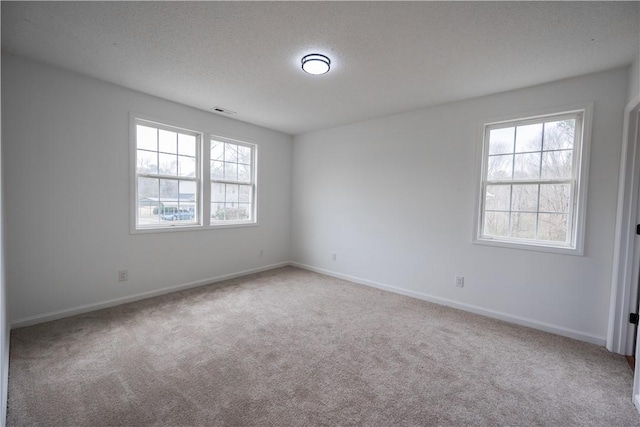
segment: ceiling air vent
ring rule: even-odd
[[[234,115],[237,114],[236,112],[222,107],[216,106],[211,108],[211,111],[215,113],[230,115]]]

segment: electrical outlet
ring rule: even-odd
[[[128,279],[128,270],[120,270],[118,273],[118,279],[120,282],[129,280]]]
[[[337,261],[337,253],[332,253],[332,261]]]
[[[464,276],[455,276],[455,285],[458,287],[464,287]]]

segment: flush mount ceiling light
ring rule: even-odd
[[[301,61],[302,63],[302,69],[306,72],[313,75],[319,75],[327,73],[329,71],[331,62],[328,57],[320,54],[310,54],[303,57]]]

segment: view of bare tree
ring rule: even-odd
[[[489,140],[484,201],[484,234],[488,236],[517,238],[561,242],[566,241],[569,233],[569,218],[571,206],[573,170],[573,154],[576,120],[566,119],[501,128],[491,129],[489,133]]]
[[[226,220],[242,220],[251,219],[252,211],[252,185],[250,185],[252,178],[252,153],[251,148],[243,145],[217,141],[211,141],[211,178],[212,182],[211,195],[211,215],[212,219],[221,221]]]

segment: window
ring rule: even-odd
[[[199,132],[171,126],[139,118],[132,118],[133,134],[132,148],[134,171],[132,187],[134,195],[132,221],[132,231],[157,230],[175,230],[214,227],[226,225],[256,224],[256,192],[255,171],[256,145],[209,135]],[[203,150],[203,140],[208,142]],[[203,172],[206,178],[200,178]]]
[[[222,140],[212,139],[210,146],[211,150],[210,163],[211,191],[211,223],[238,222],[251,222],[253,218],[255,188],[253,167],[254,163],[254,150],[253,146],[236,142],[229,142]]]
[[[201,136],[197,133],[141,120],[136,120],[135,128],[136,158],[136,229],[168,227],[179,225],[199,225],[200,211],[200,196],[199,169],[200,158],[199,149]]]
[[[480,209],[476,242],[538,249],[557,249],[556,252],[581,254],[585,190],[586,185],[585,172],[586,156],[583,130],[585,110],[484,125],[484,135],[481,192],[479,200]]]

